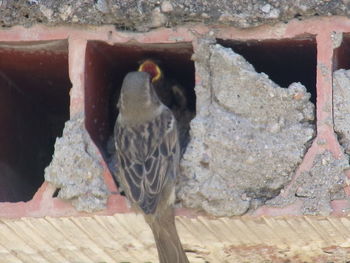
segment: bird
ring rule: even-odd
[[[151,81],[156,92],[158,96],[162,103],[166,105],[173,113],[177,121],[179,133],[180,142],[181,156],[183,154],[189,141],[190,121],[195,117],[195,112],[190,110],[189,108],[186,90],[179,82],[174,79],[167,76],[162,69],[160,65],[161,63],[154,59],[148,58],[141,61],[138,70],[140,72],[145,72],[149,73],[151,77]]]
[[[174,209],[175,193],[175,183],[176,177],[179,173],[179,167],[180,151],[177,126],[177,122],[171,110],[160,101],[153,87],[151,74],[135,71],[127,74],[123,81],[117,106],[119,110],[114,132],[119,182],[133,208],[141,212],[152,231],[158,252],[159,263],[189,263],[188,259],[183,248],[176,229]]]

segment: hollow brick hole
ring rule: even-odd
[[[194,87],[195,83],[194,72],[194,64],[191,60],[193,49],[191,43],[168,44],[139,44],[133,43],[110,45],[104,42],[98,41],[89,41],[86,50],[85,87],[85,99],[86,127],[92,139],[99,149],[112,170],[114,169],[109,161],[114,148],[111,140],[115,123],[118,113],[116,106],[118,99],[123,79],[128,72],[136,71],[141,61],[148,58],[151,58],[157,61],[162,69],[166,78],[176,79],[185,89],[189,104],[191,110],[195,111],[195,96]]]
[[[349,138],[348,119],[348,110],[349,106],[348,101],[348,96],[346,92],[347,88],[347,82],[342,82],[340,76],[346,77],[339,71],[339,75],[333,75],[333,89],[332,93],[333,103],[333,117],[334,131],[337,137],[340,144],[348,155],[350,151],[348,143]],[[332,62],[333,66],[333,73],[339,70],[350,70],[350,33],[343,33],[341,42],[339,46],[333,50],[333,58]]]
[[[44,169],[51,162],[56,137],[61,136],[65,121],[69,119],[69,92],[71,85],[68,74],[68,45],[66,40],[58,41],[0,43],[0,167],[0,202],[10,202],[27,201],[31,199],[44,180]]]
[[[315,38],[310,36],[305,38],[295,39],[269,40],[257,41],[253,40],[245,41],[226,40],[218,39],[217,42],[225,47],[232,48],[233,51],[243,56],[247,61],[253,65],[256,71],[260,73],[263,72],[267,74],[269,78],[279,85],[284,88],[288,87],[292,82],[299,82],[303,84],[311,95],[311,100],[315,105],[316,101],[316,78],[317,56],[317,48]]]
[[[333,58],[333,71],[335,71],[339,69],[346,69],[346,70],[350,69],[350,34],[343,34],[343,39],[341,44],[338,48],[334,49]]]

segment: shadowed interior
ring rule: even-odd
[[[317,56],[317,48],[315,38],[310,36],[298,39],[267,40],[261,41],[238,41],[217,39],[218,43],[226,47],[232,48],[233,51],[243,56],[247,61],[253,65],[256,71],[260,73],[263,72],[267,74],[269,78],[282,87],[287,87],[294,82],[301,82],[311,94],[311,100],[315,105],[316,101],[316,78]]]
[[[69,119],[69,91],[71,87],[68,72],[68,48],[67,41],[0,43],[0,167],[0,202],[8,202],[27,201],[31,199],[44,180],[44,170],[49,164],[52,159],[56,137],[61,136],[65,121]]]
[[[333,58],[333,71],[335,71],[339,69],[346,69],[346,70],[350,69],[350,34],[343,34],[343,39],[341,44],[338,48],[334,49]]]
[[[86,54],[85,85],[85,97],[86,127],[95,144],[99,147],[105,158],[109,155],[108,146],[111,146],[108,142],[112,135],[116,118],[118,113],[116,107],[123,79],[128,72],[137,71],[140,64],[144,59],[149,58],[156,60],[167,78],[175,78],[186,90],[190,108],[195,110],[194,73],[194,64],[191,60],[191,56],[193,52],[191,43],[169,44],[139,44],[133,43],[113,45],[97,41],[89,41],[87,45]]]

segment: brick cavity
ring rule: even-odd
[[[343,34],[341,44],[337,47],[334,49],[333,56],[333,71],[335,71],[339,69],[346,69],[346,70],[350,69],[350,34]]]
[[[68,74],[68,44],[66,40],[60,41],[20,42],[13,43],[0,42],[0,164],[0,202],[13,202],[30,200],[44,180],[44,169],[51,162],[56,137],[61,136],[65,121],[69,119],[69,92],[71,85]]]
[[[309,36],[309,37],[290,39],[272,40],[274,39],[264,40],[252,40],[244,41],[226,40],[218,39],[218,43],[226,47],[232,48],[233,51],[243,56],[248,62],[252,64],[258,73],[264,72],[277,84],[282,87],[287,87],[294,82],[300,82],[306,87],[308,92],[311,93],[311,102],[316,103],[316,77],[317,55],[317,49],[315,37]]]
[[[138,69],[139,65],[144,59],[151,58],[158,62],[166,78],[176,79],[186,90],[191,110],[195,111],[195,99],[194,84],[195,80],[194,71],[194,64],[191,60],[193,49],[191,43],[166,44],[147,44],[131,43],[110,45],[104,42],[98,41],[91,41],[87,42],[86,55],[85,84],[85,101],[86,127],[92,139],[100,150],[109,165],[113,159],[114,145],[112,137],[115,121],[118,114],[116,107],[123,79],[127,73]],[[113,164],[109,167],[113,169]]]
[[[334,130],[337,135],[339,142],[343,148],[346,154],[350,155],[350,108],[350,93],[349,89],[350,81],[350,34],[344,34],[341,43],[338,47],[334,49],[333,58],[333,108],[334,126]]]

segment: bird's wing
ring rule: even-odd
[[[155,212],[163,187],[167,180],[173,180],[176,174],[179,156],[178,136],[176,125],[176,121],[169,109],[165,108],[165,110],[156,118],[153,121],[130,128],[126,128],[121,126],[116,125],[115,132],[115,136],[118,159],[118,163],[121,165],[121,175],[123,178],[125,190],[133,202],[138,204],[141,209],[147,214]]]

